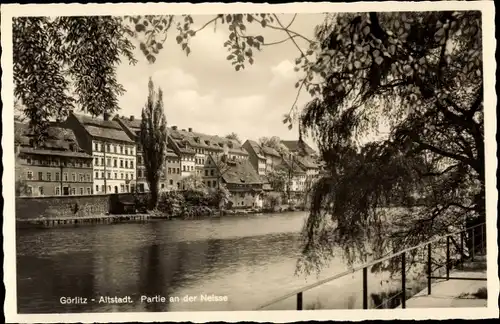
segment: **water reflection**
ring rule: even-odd
[[[24,230],[17,233],[18,268],[18,307],[20,313],[131,311],[235,310],[250,310],[262,303],[306,283],[304,278],[294,277],[295,264],[299,252],[298,235],[306,216],[302,212],[288,214],[234,217],[189,221],[162,221],[139,224],[100,225],[44,230]],[[120,297],[130,295],[135,303],[114,305],[98,302],[100,296]],[[59,300],[61,296],[88,298],[89,304],[72,305],[61,304]],[[166,303],[140,303],[140,295],[160,295],[166,298]],[[200,302],[200,294],[228,296],[228,302]],[[185,295],[197,296],[196,302],[170,302],[168,297],[178,297],[182,300]],[[342,270],[342,266],[336,265],[331,271]],[[91,303],[91,297],[97,300]]]

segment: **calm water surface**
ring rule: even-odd
[[[323,277],[332,275],[345,270],[341,262],[334,263],[319,276],[295,276],[294,272],[300,249],[298,238],[306,217],[306,213],[283,213],[285,214],[236,216],[210,219],[183,221],[153,221],[146,223],[103,225],[31,230],[19,230],[17,236],[18,310],[22,313],[135,311],[251,310],[263,303]],[[360,289],[359,277],[353,276],[323,287],[321,303],[323,307],[326,299],[329,308],[351,308],[345,303],[353,303]],[[133,303],[115,305],[97,302],[101,296],[131,296]],[[73,305],[61,304],[61,296],[88,298],[88,304]],[[199,302],[200,294],[227,296],[228,302]],[[304,294],[304,306],[315,302],[321,294],[316,289]],[[167,301],[162,303],[140,303],[141,295],[165,297]],[[268,309],[295,309],[295,299],[291,298]],[[185,295],[198,296],[196,302],[182,302]],[[179,297],[181,302],[169,301],[170,297]]]

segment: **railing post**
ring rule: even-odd
[[[460,235],[460,244],[461,248],[460,255],[461,257],[460,262],[462,270],[463,270],[464,264],[464,255],[465,257],[464,250],[464,232],[461,232]]]
[[[446,280],[449,280],[450,266],[450,236],[447,236],[446,239]]]
[[[471,261],[474,261],[475,253],[475,228],[472,228],[472,233],[471,238],[472,240],[471,245],[471,249],[470,253],[471,257]]]
[[[431,276],[432,272],[431,265],[431,244],[430,242],[427,246],[428,253],[427,268],[427,279],[428,291],[428,295],[432,294],[431,293]]]
[[[297,295],[297,310],[302,310],[303,300],[303,292],[299,292]]]
[[[402,307],[403,309],[406,308],[406,264],[406,254],[404,251],[401,256],[402,278]]]
[[[363,309],[368,309],[368,296],[367,277],[367,267],[366,267],[364,268],[363,269]]]

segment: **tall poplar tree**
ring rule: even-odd
[[[167,152],[167,125],[163,102],[163,94],[160,87],[156,93],[152,79],[150,79],[148,84],[149,92],[146,104],[143,108],[141,118],[140,143],[142,146],[143,155],[146,171],[146,177],[150,190],[150,199],[149,208],[153,209],[157,207],[159,188],[159,181],[162,174]]]

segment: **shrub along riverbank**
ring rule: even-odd
[[[136,196],[135,203],[135,209],[137,213],[145,213],[149,214],[154,218],[166,218],[164,219],[176,218],[187,219],[206,216],[214,216],[243,214],[264,213],[275,213],[291,211],[306,211],[304,204],[293,202],[286,204],[283,203],[283,194],[274,192],[264,194],[263,207],[233,207],[228,201],[224,194],[218,191],[210,192],[199,190],[187,190],[185,191],[177,191],[165,192],[160,195],[158,205],[156,209],[152,211],[147,211],[148,195]]]

